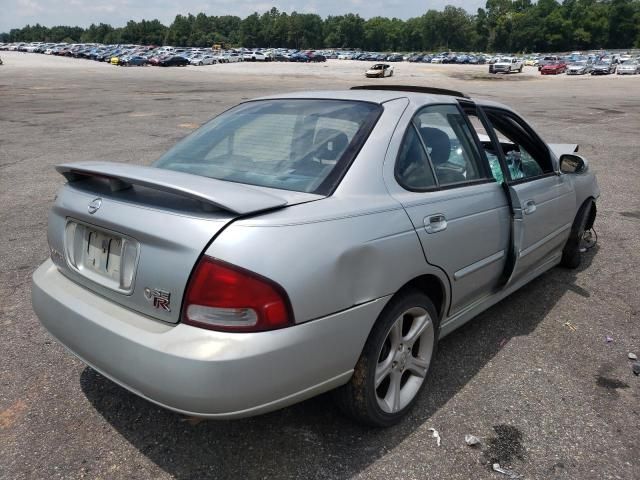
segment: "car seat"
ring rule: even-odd
[[[435,170],[438,180],[440,184],[450,184],[465,181],[464,168],[458,165],[449,162],[451,151],[451,143],[448,135],[443,130],[432,127],[420,127],[419,131],[425,145],[430,149],[429,154]]]

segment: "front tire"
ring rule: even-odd
[[[562,266],[569,269],[575,269],[579,267],[582,259],[581,245],[583,237],[587,228],[591,228],[594,218],[589,218],[593,216],[592,211],[595,206],[592,199],[583,204],[574,220],[569,237],[563,251],[561,262]]]
[[[438,326],[438,316],[434,305],[427,296],[416,290],[407,290],[393,298],[381,313],[369,336],[349,382],[335,391],[335,397],[340,409],[357,422],[370,426],[381,427],[388,427],[399,422],[412,407],[424,385],[436,349]]]

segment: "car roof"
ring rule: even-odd
[[[261,97],[254,100],[293,99],[322,99],[364,101],[380,104],[400,98],[406,98],[415,104],[419,104],[456,103],[457,97],[450,95],[446,95],[395,90],[356,89],[358,90],[338,90],[294,92],[290,93]],[[492,101],[472,98],[474,99],[469,99],[480,106],[495,107],[510,110],[512,109],[500,103]]]
[[[447,98],[447,103],[453,102],[455,97],[401,91],[387,90],[330,90],[326,91],[313,91],[295,92],[258,98],[258,100],[271,99],[326,99],[364,101],[381,104],[399,98],[414,98],[425,103],[432,103],[441,102]]]

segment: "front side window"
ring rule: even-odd
[[[341,178],[373,127],[381,111],[380,105],[357,101],[282,99],[250,102],[234,108],[215,118],[177,144],[159,159],[153,166],[228,181],[281,189],[322,194],[329,193]]]
[[[547,147],[523,122],[512,114],[498,109],[485,109],[485,113],[495,132],[504,156],[510,179],[514,181],[538,177],[554,171],[550,155]]]
[[[495,150],[489,134],[486,129],[484,124],[479,117],[475,106],[471,105],[464,105],[462,106],[473,129],[474,130],[483,149],[488,162],[491,175],[497,183],[502,183],[504,180],[504,175],[500,163],[499,154]]]

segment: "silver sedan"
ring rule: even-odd
[[[66,179],[51,210],[48,225],[50,257],[33,275],[33,307],[45,328],[74,354],[105,376],[142,397],[177,412],[216,419],[243,417],[272,411],[332,389],[341,409],[362,423],[384,427],[398,422],[414,404],[425,384],[438,340],[554,266],[578,267],[585,234],[595,221],[598,184],[585,159],[575,153],[578,146],[546,144],[523,118],[502,104],[469,98],[458,92],[416,87],[371,87],[342,91],[298,93],[248,101],[220,115],[177,144],[150,167],[98,162],[63,164],[56,168]]]
[[[217,60],[215,56],[211,55],[197,55],[199,56],[195,56],[190,59],[190,64],[193,65],[199,66],[216,64]]]

